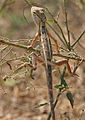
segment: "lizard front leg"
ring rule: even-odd
[[[31,46],[29,48],[35,47],[34,46],[37,41],[38,37],[40,38],[40,32],[37,32],[33,41],[32,42]]]

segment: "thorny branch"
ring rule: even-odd
[[[40,56],[40,50],[34,49],[35,48],[31,48],[28,46],[24,45],[16,44],[12,42],[8,42],[4,40],[0,40],[0,42],[1,44],[8,45],[21,48],[25,49],[29,51],[34,52],[32,51],[39,53]],[[71,59],[75,60],[80,61],[82,60],[82,58],[78,58],[70,56],[59,54],[61,53],[55,53],[57,54],[53,54],[53,56],[57,56],[62,58]],[[84,61],[85,63],[85,59],[83,59],[83,63]],[[6,45],[6,47],[5,50],[7,47]]]

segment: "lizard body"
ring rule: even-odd
[[[45,63],[46,76],[48,88],[49,96],[49,100],[51,108],[51,113],[53,120],[55,120],[54,108],[53,101],[53,96],[52,81],[52,67],[48,62],[48,61],[51,62],[52,58],[52,48],[50,38],[49,38],[45,23],[46,23],[46,17],[44,13],[44,9],[42,8],[37,7],[33,6],[31,10],[33,18],[35,21],[36,25],[40,25],[39,26],[41,25],[41,32],[40,30],[41,38],[41,43],[43,51],[43,52]]]

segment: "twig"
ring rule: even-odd
[[[16,1],[12,1],[10,0],[10,2],[7,1],[9,0],[5,0],[3,3],[1,9],[0,7],[0,12],[2,12],[2,11],[5,7],[14,3]]]
[[[25,0],[25,2],[29,5],[30,5],[31,8],[32,6],[32,4],[30,0]]]
[[[0,48],[0,52],[4,51],[5,49],[9,47],[8,45],[2,48]]]
[[[77,40],[75,40],[73,44],[71,45],[72,49],[81,38],[85,33],[85,31],[83,31]]]
[[[29,23],[25,15],[25,10],[27,7],[26,5],[23,9],[23,15],[25,20],[29,25]]]
[[[81,61],[85,62],[85,59],[82,60],[82,58],[79,58],[68,56],[57,53],[58,54],[53,54],[53,56],[56,56],[68,59],[71,59]]]
[[[61,91],[60,88],[56,97],[56,99],[54,103],[54,109],[56,105],[61,94]],[[51,116],[51,111],[48,116],[47,120],[50,120]]]
[[[13,48],[10,48],[6,54],[0,59],[0,62],[10,53]]]
[[[66,45],[62,38],[60,36],[54,28],[47,22],[46,21],[47,24],[53,31],[58,37],[61,41],[66,48]]]
[[[0,10],[0,12],[6,7],[8,0],[5,0]]]
[[[67,16],[66,7],[65,10],[65,16],[66,22],[65,20],[66,26],[68,37],[68,47],[70,51],[70,32],[68,27],[68,23]]]
[[[40,50],[39,50],[32,48],[29,47],[24,45],[15,44],[11,42],[3,41],[5,40],[0,40],[0,41],[2,44],[11,45],[17,47],[22,48],[27,50],[36,52],[40,54]],[[82,58],[78,58],[69,56],[63,55],[59,53],[55,54],[52,55],[55,56],[56,56],[68,59],[72,59],[80,61],[82,60]],[[85,59],[83,59],[83,62],[85,62]]]
[[[3,41],[5,40],[0,40],[0,43],[13,46],[16,47],[23,48],[27,50],[32,51],[39,53],[40,53],[40,51],[31,47],[29,47],[24,45],[16,44],[11,42]]]
[[[23,59],[23,57],[18,57],[16,58],[8,59],[4,61],[4,62],[0,64],[0,67],[4,64],[9,62],[21,59]]]
[[[63,38],[67,47],[68,47],[68,44],[63,32],[63,31],[57,20],[56,21],[54,17],[48,9],[48,8],[45,7],[45,8],[51,16],[54,21],[57,25],[61,32]]]
[[[58,93],[56,97],[56,99],[54,103],[54,108],[55,108],[59,98],[61,94],[65,91],[67,90],[65,88],[64,90],[59,88]],[[64,68],[60,78],[61,82],[62,85],[62,79],[63,81],[66,69],[66,66],[64,66]],[[51,111],[48,116],[47,120],[50,120],[51,115]]]
[[[20,70],[27,65],[28,65],[28,62],[25,62],[22,64],[11,73],[3,78],[6,82],[6,79],[16,73]]]

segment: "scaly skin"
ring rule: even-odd
[[[45,26],[46,21],[46,17],[44,13],[44,9],[40,7],[33,6],[31,9],[32,14],[33,18],[34,21],[36,25],[40,26],[41,24],[41,32],[40,30],[41,36],[41,44],[43,49],[43,53],[45,62],[45,66],[46,74],[47,81],[49,96],[49,100],[51,108],[51,110],[52,120],[55,120],[54,106],[53,104],[54,100],[53,102],[53,96],[52,81],[52,68],[50,64],[48,64],[48,60],[50,63],[52,59],[52,51],[51,42],[47,32],[46,25]]]

